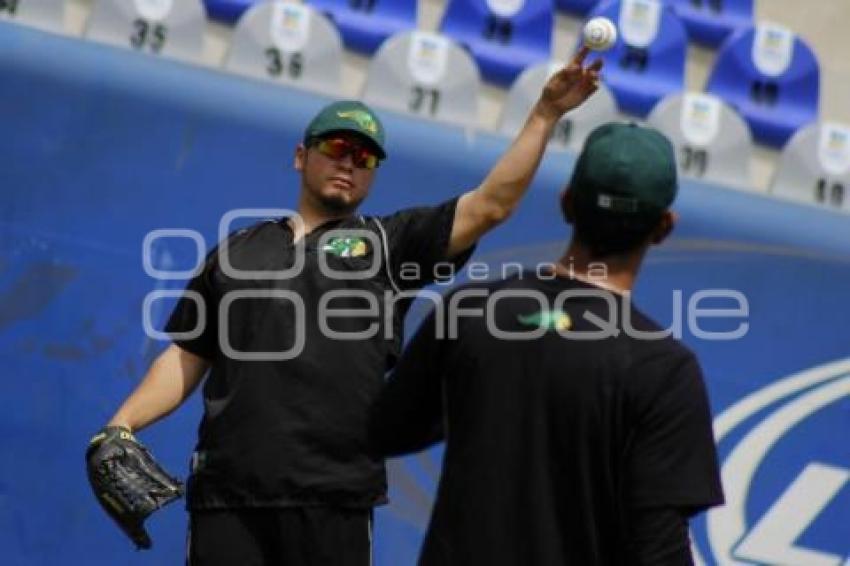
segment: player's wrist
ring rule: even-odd
[[[532,110],[532,117],[541,120],[546,126],[553,126],[561,117],[564,113],[558,106],[544,98],[540,98],[536,103]]]
[[[113,427],[123,429],[129,432],[134,432],[134,427],[130,423],[128,419],[115,416],[104,427],[104,429],[112,428]]]

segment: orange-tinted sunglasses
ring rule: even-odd
[[[356,168],[374,169],[379,166],[380,160],[375,151],[367,146],[356,143],[342,137],[329,137],[315,140],[314,145],[319,152],[332,159],[342,159],[348,155],[352,155],[352,163]]]

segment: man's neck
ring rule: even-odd
[[[561,276],[579,280],[621,294],[629,293],[633,288],[642,259],[645,251],[635,252],[626,256],[608,257],[601,259],[596,259],[591,256],[586,248],[572,241],[565,253],[555,264],[557,274]]]
[[[295,222],[290,219],[289,224],[293,231],[293,238],[296,242],[320,226],[327,222],[344,218],[350,216],[351,212],[342,211],[334,212],[314,206],[302,200],[299,204],[297,212],[300,218],[301,222]]]

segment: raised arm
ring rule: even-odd
[[[517,205],[530,184],[539,164],[555,125],[564,114],[579,106],[597,90],[602,61],[598,60],[588,66],[583,65],[588,53],[588,48],[582,48],[570,63],[554,74],[548,81],[528,117],[525,124],[510,146],[478,187],[462,195],[458,202],[448,253],[450,258],[470,247],[485,233],[506,219]]]
[[[209,367],[209,361],[172,344],[156,359],[139,385],[126,400],[108,424],[114,426],[122,426],[134,431],[140,430],[172,412],[192,393]]]

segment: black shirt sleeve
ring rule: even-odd
[[[213,360],[219,351],[217,336],[217,318],[218,306],[213,289],[213,274],[216,264],[218,246],[207,255],[199,273],[191,279],[186,288],[186,292],[178,301],[165,327],[165,332],[172,335],[173,342],[183,349],[208,360]],[[184,337],[178,335],[190,332],[196,336]],[[195,298],[190,297],[190,292]]]
[[[438,337],[436,312],[432,311],[409,344],[394,371],[384,386],[372,408],[369,427],[370,446],[377,456],[395,456],[422,450],[444,439],[443,416],[443,386],[446,350],[446,341]]]
[[[691,552],[687,518],[680,509],[662,507],[635,509],[631,516],[629,538],[629,564],[636,566],[693,566],[693,557]]]
[[[678,364],[670,367],[668,362],[659,361],[645,365],[641,371],[665,373],[666,378],[656,381],[660,386],[646,392],[636,405],[639,412],[630,450],[627,455],[628,467],[627,485],[630,505],[635,508],[668,506],[683,509],[688,516],[723,502],[723,497],[718,468],[709,404],[700,369],[695,357],[689,351],[684,360],[678,358]]]
[[[454,221],[458,197],[432,207],[418,207],[405,209],[379,219],[386,232],[390,266],[395,282],[403,289],[415,289],[433,282],[441,272],[437,265],[447,261],[447,271],[455,272],[461,268],[473,253],[475,246],[471,247],[453,258],[448,258],[447,254]]]

